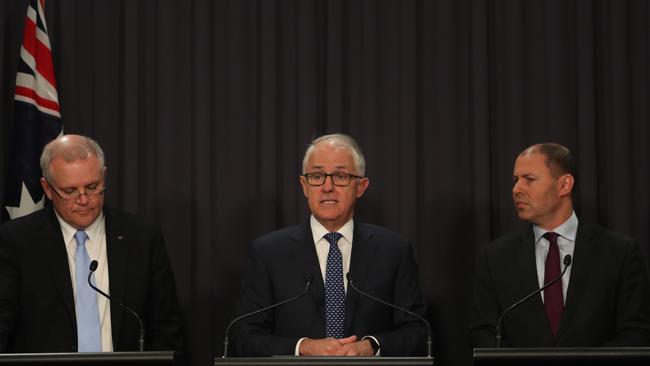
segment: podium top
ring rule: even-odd
[[[430,366],[434,365],[434,359],[426,357],[317,357],[295,356],[276,356],[272,357],[265,357],[245,358],[231,357],[225,358],[217,357],[214,361],[214,366],[279,366],[283,365],[292,366],[388,366]]]
[[[78,365],[101,366],[150,366],[175,365],[175,351],[157,351],[155,352],[114,352],[92,353],[16,353],[0,354],[0,365],[19,365],[23,366],[36,365]]]
[[[475,348],[473,354],[474,366],[483,366],[498,365],[502,366],[515,365],[526,365],[533,366],[537,365],[572,366],[604,366],[608,365],[623,366],[645,366],[650,365],[650,347],[631,347],[627,348],[611,347],[595,347],[593,348]]]

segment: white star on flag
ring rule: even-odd
[[[41,209],[44,205],[44,196],[41,196],[40,200],[36,202],[33,200],[26,186],[23,181],[21,193],[20,202],[19,207],[5,206],[7,211],[9,215],[12,220],[18,217],[24,216],[28,214]]]

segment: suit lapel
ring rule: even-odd
[[[110,302],[111,316],[111,324],[114,347],[118,345],[118,338],[122,321],[122,310],[118,303],[124,301],[125,297],[126,266],[129,246],[128,244],[129,238],[124,231],[124,226],[120,218],[107,209],[104,208],[106,233],[106,243],[108,262],[110,296],[114,300]]]
[[[518,273],[525,274],[521,282],[522,286],[520,293],[525,295],[539,288],[539,283],[537,271],[535,245],[535,238],[532,226],[528,226],[526,230],[521,237],[521,243],[518,247],[520,251],[518,264],[519,268]],[[547,319],[541,293],[528,300],[532,302],[532,314],[529,314],[531,321],[535,323],[533,329],[543,329],[545,339],[552,343],[553,338],[551,332]]]
[[[36,243],[41,243],[43,250],[44,258],[48,258],[47,262],[49,266],[50,275],[54,280],[55,284],[69,314],[72,322],[76,324],[76,316],[73,291],[68,260],[67,251],[59,223],[52,207],[44,209],[49,211],[45,216],[43,224],[40,228]]]
[[[376,253],[376,244],[373,240],[373,234],[366,226],[356,221],[354,223],[354,232],[352,249],[349,272],[353,274],[354,285],[362,290],[369,274],[370,267]],[[360,296],[348,296],[353,289],[348,288],[346,298],[346,334],[349,334],[352,319],[354,319],[354,314],[356,310],[357,301]],[[344,279],[346,278],[346,274],[344,274]]]
[[[316,307],[324,319],[324,285],[317,254],[309,222],[305,224],[298,226],[292,235],[296,257],[296,261],[300,267],[305,279],[311,278],[312,280],[310,291],[312,298]]]
[[[593,238],[593,230],[579,223],[574,250],[574,255],[572,260],[570,277],[565,304],[565,309],[558,330],[558,341],[560,340],[564,330],[570,328],[570,320],[576,317],[572,314],[577,311],[580,299],[587,298],[582,292],[588,286],[584,285],[590,281],[589,274],[593,273],[591,268],[595,262],[592,258],[593,252],[587,249],[590,245],[590,243]],[[576,262],[575,258],[580,258]]]

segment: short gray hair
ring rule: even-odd
[[[89,137],[78,135],[62,135],[47,144],[43,150],[40,159],[40,164],[43,176],[50,182],[52,182],[52,178],[49,167],[53,159],[59,157],[63,158],[65,162],[71,162],[79,159],[84,160],[93,155],[98,158],[101,170],[104,170],[105,166],[104,153],[98,143]]]
[[[361,149],[355,140],[349,135],[338,133],[321,136],[313,140],[308,146],[304,154],[302,170],[303,174],[307,173],[307,165],[310,157],[318,143],[328,140],[334,140],[336,145],[346,148],[351,152],[357,174],[361,176],[365,176],[365,159]]]

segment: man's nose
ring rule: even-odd
[[[334,187],[333,180],[333,176],[330,175],[325,177],[325,180],[322,187],[324,191],[329,192],[333,191],[335,186]]]
[[[512,190],[513,195],[515,195],[519,193],[521,193],[521,183],[520,185],[521,180],[519,180],[515,182],[514,183]]]
[[[77,204],[84,205],[88,204],[89,200],[89,198],[87,194],[87,192],[80,192],[80,193],[76,200]]]

